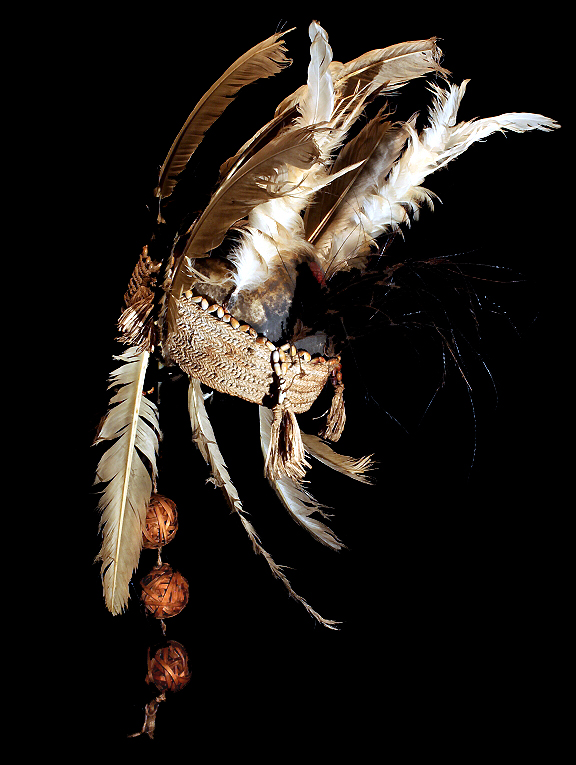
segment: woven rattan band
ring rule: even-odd
[[[273,406],[278,386],[278,378],[274,370],[270,345],[255,337],[254,331],[235,329],[229,322],[206,310],[189,295],[183,295],[177,302],[178,311],[177,330],[171,334],[166,350],[169,356],[190,376],[199,380],[214,390],[233,395],[254,403]],[[293,411],[298,414],[307,411],[320,393],[328,379],[333,368],[333,361],[305,360],[296,355],[289,357],[281,373],[285,381],[285,389]]]

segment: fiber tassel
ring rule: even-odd
[[[346,420],[346,416],[344,400],[344,385],[340,380],[334,384],[334,393],[324,429],[319,434],[321,437],[333,442],[337,442],[340,438],[342,434]]]
[[[295,415],[288,400],[284,399],[272,408],[273,417],[271,427],[270,441],[265,464],[265,474],[268,479],[275,480],[284,476],[298,482],[302,481],[310,464],[306,459],[305,451],[299,426]]]

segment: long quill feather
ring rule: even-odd
[[[178,177],[201,142],[206,132],[230,104],[241,88],[260,78],[267,78],[277,73],[291,62],[285,55],[285,49],[281,37],[283,33],[278,33],[268,38],[252,48],[235,61],[201,98],[189,116],[176,138],[160,170],[157,193],[162,198],[167,198],[172,192],[177,182]]]
[[[441,53],[437,46],[435,37],[427,40],[409,41],[370,51],[347,63],[333,66],[333,75],[335,87],[341,97],[349,96],[353,93],[359,93],[365,99],[373,95],[377,90],[379,94],[402,86],[407,82],[433,72],[448,73],[438,64]]]
[[[156,475],[156,456],[158,449],[159,426],[156,406],[142,394],[149,355],[147,351],[131,348],[115,358],[123,364],[111,373],[109,388],[121,386],[110,402],[112,406],[103,422],[95,443],[112,439],[114,442],[100,459],[97,470],[96,482],[107,482],[99,503],[102,514],[103,543],[98,557],[102,562],[102,576],[106,606],[114,614],[122,613],[127,604],[130,579],[138,564],[142,543],[142,534],[148,505]],[[142,458],[147,460],[148,468]]]
[[[334,629],[337,622],[326,619],[319,614],[300,596],[293,589],[281,566],[275,563],[270,554],[262,547],[258,534],[244,512],[240,498],[231,480],[223,457],[217,443],[206,409],[200,383],[197,379],[190,379],[188,404],[194,440],[206,462],[210,465],[212,472],[212,481],[224,491],[227,501],[231,508],[238,516],[251,541],[254,552],[263,556],[267,563],[273,575],[282,582],[292,597],[304,606],[307,611],[323,625]]]

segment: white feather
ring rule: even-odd
[[[447,89],[433,85],[434,100],[429,111],[429,126],[419,134],[415,130],[413,121],[406,123],[408,138],[405,150],[388,175],[377,180],[372,189],[366,189],[364,194],[352,200],[349,207],[347,227],[334,235],[326,259],[329,263],[330,273],[348,266],[351,259],[366,253],[377,237],[417,218],[419,209],[424,205],[433,206],[434,193],[421,185],[427,177],[460,155],[474,143],[498,131],[526,132],[532,130],[548,131],[560,126],[553,120],[538,114],[526,113],[509,113],[494,117],[456,123],[457,112],[468,82],[464,81],[460,86],[452,85]]]
[[[109,387],[121,386],[110,402],[112,406],[104,420],[95,443],[114,439],[113,445],[104,453],[98,464],[96,482],[108,482],[98,505],[102,513],[103,543],[98,559],[102,560],[102,574],[106,606],[114,614],[120,614],[127,605],[130,578],[138,566],[147,506],[149,502],[156,473],[156,456],[158,449],[159,424],[156,406],[143,396],[142,392],[149,356],[148,352],[132,348],[114,358],[124,363],[111,373]],[[144,464],[141,455],[147,459],[149,467]]]
[[[311,125],[330,121],[334,107],[334,91],[332,77],[329,68],[332,61],[332,50],[328,42],[328,37],[324,29],[316,22],[312,22],[309,28],[309,35],[311,42],[307,84],[300,95],[298,106],[301,116],[297,121],[298,126]]]
[[[242,239],[229,255],[229,259],[235,268],[232,278],[235,286],[235,296],[238,292],[254,290],[268,279],[272,268],[278,264],[278,248],[273,238],[256,228],[250,226],[242,229]]]
[[[235,287],[232,303],[239,292],[254,290],[265,281],[271,268],[278,266],[294,272],[303,250],[307,250],[301,213],[319,187],[319,174],[323,172],[325,157],[322,152],[322,141],[329,131],[315,133],[315,140],[320,150],[319,161],[310,169],[303,169],[286,164],[278,169],[274,181],[278,196],[253,208],[248,216],[247,227],[243,230],[242,241],[230,258],[238,271],[233,278]],[[332,80],[329,68],[332,58],[332,52],[327,40],[326,32],[314,21],[310,26],[309,33],[311,41],[307,85],[300,89],[297,101],[298,117],[287,130],[291,131],[330,121],[334,107],[334,96]]]
[[[515,113],[506,113],[498,116],[456,123],[458,109],[469,81],[465,79],[460,86],[452,85],[446,90],[437,85],[431,85],[430,89],[434,96],[434,100],[429,110],[429,126],[423,130],[419,139],[422,146],[429,151],[437,154],[434,170],[442,167],[467,149],[473,143],[484,139],[493,133],[508,131],[521,133],[533,130],[549,131],[559,127],[558,122],[539,114],[519,112]]]
[[[270,554],[262,547],[259,537],[254,528],[246,516],[237,491],[232,482],[223,457],[216,441],[215,435],[206,410],[200,382],[194,379],[190,379],[188,402],[194,440],[205,460],[210,465],[212,472],[212,481],[223,490],[229,505],[238,516],[250,539],[254,551],[264,557],[273,575],[282,582],[292,597],[303,605],[310,614],[325,626],[335,630],[337,622],[326,619],[319,614],[300,596],[294,591],[281,566],[275,563]]]

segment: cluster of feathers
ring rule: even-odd
[[[177,196],[179,178],[204,136],[244,86],[277,74],[290,63],[280,33],[265,40],[236,60],[198,102],[181,129],[159,171],[155,194],[158,214],[153,233],[138,262],[125,297],[126,307],[120,318],[121,341],[127,345],[109,382],[114,393],[96,441],[110,442],[97,467],[97,481],[104,484],[100,502],[103,542],[100,554],[106,608],[116,615],[127,606],[130,579],[138,565],[147,504],[156,486],[156,460],[160,435],[157,407],[142,391],[151,357],[171,364],[166,350],[175,327],[178,299],[189,289],[223,305],[226,311],[276,342],[293,342],[285,333],[299,269],[304,265],[324,287],[336,273],[364,268],[381,238],[416,219],[421,206],[432,206],[434,194],[422,185],[427,177],[463,153],[471,145],[497,131],[550,130],[559,126],[552,119],[533,113],[513,113],[458,123],[457,112],[468,83],[450,84],[435,39],[410,41],[371,51],[345,64],[334,60],[325,30],[315,21],[309,26],[310,54],[307,82],[281,102],[272,118],[231,157],[221,165],[217,188],[196,221],[182,230],[170,219],[172,198]],[[267,553],[245,513],[219,449],[204,403],[205,395],[198,380],[190,379],[189,408],[193,438],[232,509],[237,513],[254,547],[289,591],[321,623],[333,629],[336,623],[320,616],[292,588],[282,570]],[[294,518],[321,542],[337,550],[342,543],[318,517],[323,510],[300,481],[282,476],[271,481],[279,498]],[[391,122],[385,99],[413,79],[431,77],[426,127],[418,132],[415,117],[405,122]],[[337,454],[323,438],[302,434],[306,454],[357,480],[368,481],[369,458],[354,459]],[[271,410],[260,406],[260,429],[263,454],[269,450]],[[350,137],[352,127],[365,112],[366,106],[384,97],[380,110]],[[309,337],[310,352],[322,352]]]

